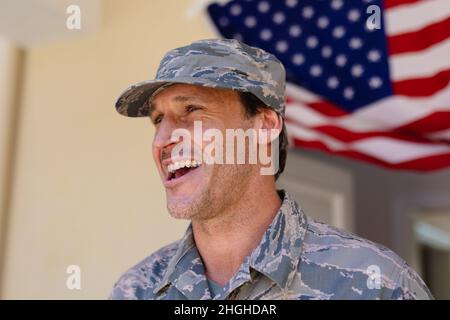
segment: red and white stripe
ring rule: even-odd
[[[385,0],[385,21],[389,54],[389,63],[394,95],[380,100],[352,113],[348,113],[319,96],[291,84],[287,86],[286,124],[292,145],[300,147],[317,148],[332,153],[367,161],[391,168],[427,171],[450,166],[450,9],[449,0]]]

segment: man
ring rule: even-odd
[[[286,157],[286,130],[284,126],[284,108],[285,72],[283,66],[273,55],[235,40],[201,40],[167,53],[161,62],[155,79],[132,86],[121,95],[116,104],[119,113],[130,117],[150,116],[156,130],[153,142],[153,155],[166,190],[167,206],[172,217],[192,220],[182,239],[162,248],[125,273],[115,285],[111,295],[111,299],[428,299],[432,297],[422,280],[404,261],[391,251],[381,246],[308,218],[288,193],[282,190],[276,191],[275,180],[284,168]],[[266,144],[273,150],[280,149],[270,154],[279,161],[278,171],[272,175],[261,174],[263,165],[260,161],[256,163],[208,163],[197,157],[206,151],[205,141],[194,140],[195,128],[199,122],[202,126],[202,132],[212,129],[222,132],[232,129],[256,130],[259,137],[264,136],[262,129],[281,131],[277,140],[271,136],[257,141],[258,150]],[[187,158],[177,158],[175,151],[186,140],[198,150]],[[173,133],[180,129],[193,134],[188,138],[178,139]],[[247,161],[250,154],[247,149],[244,156]]]

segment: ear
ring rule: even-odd
[[[267,108],[262,108],[258,114],[259,118],[259,125],[260,125],[259,129],[263,129],[259,135],[258,133],[258,144],[267,144],[272,142],[278,137],[281,132],[283,125],[283,120],[281,115],[271,109]]]

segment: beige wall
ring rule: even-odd
[[[103,28],[96,35],[29,50],[25,62],[24,88],[14,176],[14,187],[9,218],[3,278],[2,298],[106,298],[114,282],[124,270],[158,248],[180,237],[187,223],[171,219],[166,212],[164,192],[151,157],[152,127],[147,119],[127,119],[116,114],[113,105],[115,98],[128,84],[153,77],[160,59],[167,50],[200,38],[214,37],[202,16],[187,21],[185,14],[192,1],[138,0],[106,0],[104,4]],[[72,264],[80,265],[82,273],[82,289],[74,292],[66,289],[66,267]]]
[[[5,38],[0,36],[0,276],[3,268],[3,260],[6,236],[7,224],[7,213],[9,210],[12,179],[12,170],[14,161],[15,139],[16,138],[18,110],[17,106],[18,102],[18,92],[19,88],[21,63],[23,56],[21,51],[12,42]],[[0,290],[1,288],[1,277],[0,279]]]

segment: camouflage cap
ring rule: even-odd
[[[149,108],[146,102],[157,89],[166,84],[175,83],[180,83],[198,85],[215,88],[229,89],[252,93],[268,106],[272,108],[284,117],[285,103],[285,70],[281,62],[273,55],[259,48],[252,47],[233,39],[210,39],[196,41],[186,46],[171,50],[163,57],[154,80],[148,80],[132,85],[121,94],[116,103],[116,109],[120,114],[131,117],[149,116]]]

